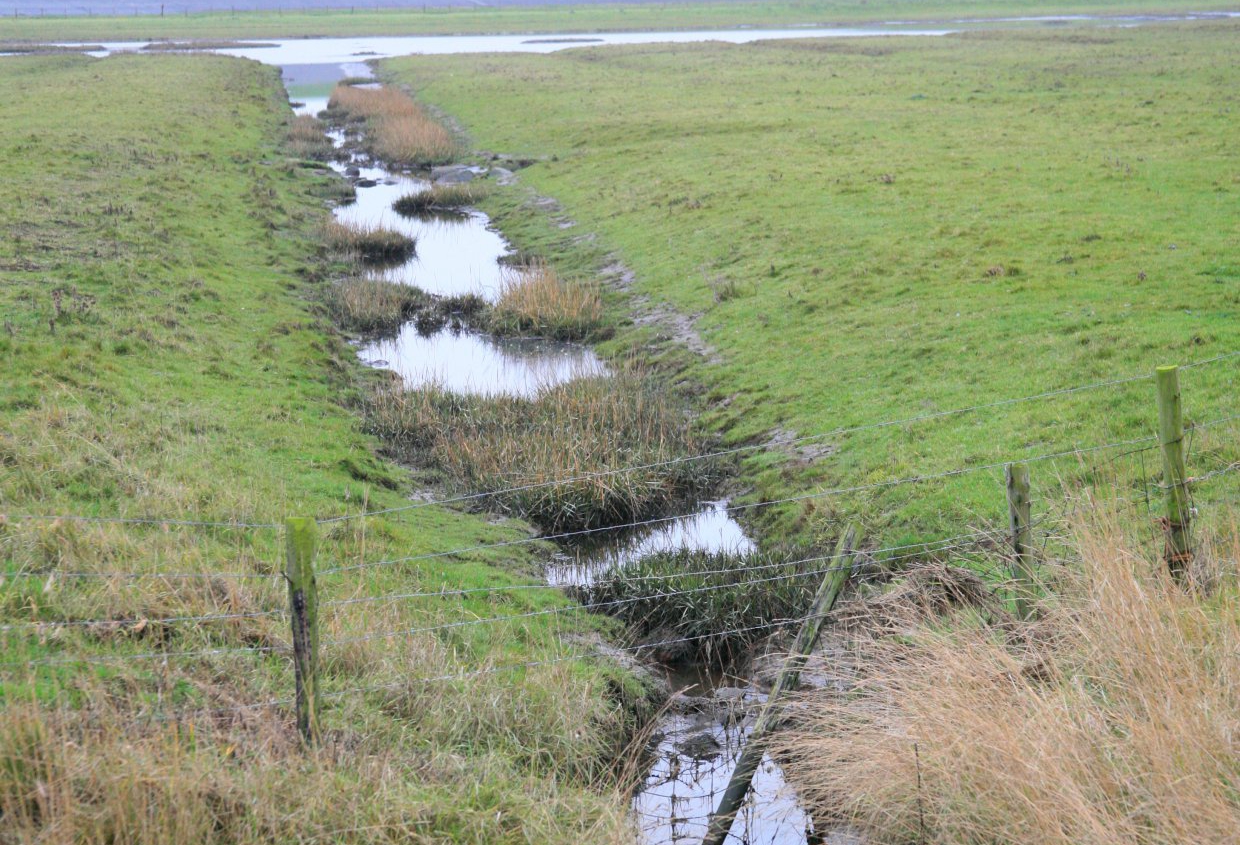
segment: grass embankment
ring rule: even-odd
[[[790,26],[896,20],[912,21],[987,16],[1180,12],[1236,8],[1235,4],[1189,0],[1127,0],[1119,4],[1102,0],[794,0],[790,2],[729,1],[625,4],[469,7],[401,9],[365,9],[249,11],[160,16],[101,16],[110,9],[101,7],[86,17],[29,17],[6,20],[6,38],[17,40],[99,40],[280,38],[318,36],[427,34],[581,32]]]
[[[0,348],[8,376],[0,387],[0,619],[5,659],[0,667],[0,841],[262,842],[299,840],[500,842],[616,840],[623,801],[598,784],[623,733],[621,697],[637,694],[630,682],[603,667],[573,660],[455,681],[421,680],[572,653],[560,635],[593,627],[578,613],[364,640],[368,635],[567,605],[550,590],[332,605],[341,599],[531,582],[529,548],[418,560],[320,576],[325,743],[319,754],[301,752],[287,707],[234,709],[292,696],[280,533],[271,529],[28,520],[22,514],[69,514],[274,523],[289,515],[327,515],[406,504],[404,472],[376,456],[377,444],[343,405],[363,371],[327,322],[315,252],[328,178],[285,157],[289,116],[276,70],[214,57],[142,56],[98,61],[72,57],[2,59],[0,118],[0,300],[5,326]],[[321,570],[528,537],[526,525],[427,506],[414,513],[324,525],[318,560]],[[221,614],[231,617],[205,622],[173,618]]]
[[[1230,112],[1240,68],[1232,61],[1240,26],[1220,22],[1127,30],[994,33],[968,36],[583,49],[543,56],[411,57],[384,62],[385,72],[417,86],[419,96],[459,118],[478,146],[539,160],[520,172],[521,182],[558,201],[576,226],[564,229],[519,194],[493,196],[483,204],[520,246],[567,263],[604,262],[612,252],[636,272],[633,293],[651,299],[653,309],[685,315],[720,359],[688,359],[685,377],[705,385],[709,423],[733,444],[907,417],[1108,379],[1240,348],[1236,206],[1240,165]],[[773,450],[744,462],[755,500],[964,468],[1149,435],[1157,420],[1152,383],[1135,383],[811,442],[829,455]],[[1005,521],[1001,468],[944,480],[819,499],[785,514],[782,530],[828,522],[838,515],[865,520],[868,536],[889,544]],[[1183,373],[1186,420],[1199,423],[1233,412],[1235,360]],[[1189,472],[1200,473],[1240,457],[1232,427],[1197,432]],[[1090,481],[1091,467],[1116,453],[1034,465],[1034,494],[1042,503],[1061,478]],[[1125,479],[1157,480],[1157,461],[1141,456],[1124,458]],[[617,342],[654,345],[676,332],[641,326]],[[1197,491],[1206,500],[1220,490],[1221,479]]]
[[[852,695],[819,692],[798,703],[790,732],[777,738],[779,758],[803,796],[826,813],[817,822],[846,822],[878,842],[1006,842],[1019,845],[1228,844],[1240,823],[1240,759],[1235,752],[1240,715],[1240,598],[1235,575],[1240,555],[1234,530],[1203,557],[1201,570],[1213,570],[1211,593],[1186,593],[1171,582],[1162,563],[1103,511],[1078,522],[1074,545],[1081,560],[1060,570],[1038,622],[983,626],[972,612],[959,615],[951,627],[908,604],[887,606],[880,625],[871,620],[856,649],[860,676]]]

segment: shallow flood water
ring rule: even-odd
[[[600,537],[595,534],[590,542],[571,549],[548,572],[548,581],[557,586],[586,586],[610,572],[655,553],[683,550],[738,554],[753,552],[755,546],[739,524],[729,515],[726,500],[701,502],[698,510],[692,514],[634,530],[620,531]]]
[[[416,239],[416,254],[405,262],[371,269],[373,276],[439,295],[475,294],[491,302],[497,299],[505,270],[499,261],[512,252],[508,244],[490,225],[488,216],[472,209],[453,217],[405,217],[394,212],[392,204],[403,196],[430,188],[432,181],[420,175],[395,172],[358,158],[331,163],[331,168],[354,183],[356,200],[332,210],[337,220],[369,227],[384,226]],[[606,374],[606,366],[588,347],[536,338],[498,338],[470,330],[446,328],[423,335],[413,323],[406,323],[396,335],[359,344],[358,353],[365,364],[395,371],[409,388],[433,385],[457,392],[487,395],[505,394],[532,397],[541,389],[582,377]],[[304,85],[288,84],[290,99],[299,103],[296,113],[316,115],[328,105],[322,86],[345,76],[371,76],[369,66],[342,64],[332,74],[299,70],[313,80]],[[345,141],[344,133],[330,133],[338,146]]]

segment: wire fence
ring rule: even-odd
[[[831,565],[838,555],[806,554],[780,559],[754,554],[733,565],[659,572],[603,573],[557,604],[505,613],[354,632],[347,627],[320,642],[325,651],[361,643],[439,635],[465,629],[503,630],[504,625],[612,611],[637,603],[825,576],[842,568]],[[1010,399],[835,429],[775,444],[750,444],[698,455],[511,487],[314,520],[320,526],[385,516],[428,507],[475,503],[533,489],[589,481],[620,473],[655,470],[687,461],[716,460],[871,430],[879,430],[1146,381],[1150,376],[1128,376]],[[1112,452],[1106,463],[1137,454],[1143,463],[1139,495],[1128,504],[1152,511],[1151,492],[1162,495],[1175,486],[1147,480],[1143,454],[1161,447],[1159,436],[1152,435],[1017,456],[1004,460],[829,488],[729,506],[732,515],[803,502],[941,481],[1003,469],[1015,461],[1026,464],[1078,458]],[[52,649],[84,646],[82,640],[58,640],[62,632],[161,627],[181,631],[200,630],[205,637],[227,636],[216,624],[289,619],[289,606],[221,610],[207,613],[174,613],[133,618],[60,618],[10,622],[0,625],[3,636],[33,638]],[[295,645],[266,634],[262,642],[242,645],[220,644],[177,650],[169,648],[102,653],[42,654],[0,662],[4,674],[70,665],[106,665],[127,662],[164,663],[236,657],[293,657]],[[488,599],[547,594],[554,588],[542,581],[447,589],[380,592],[326,600],[316,605],[326,619],[347,624],[350,611],[396,606],[429,601],[431,606],[415,612],[440,613],[443,599]],[[375,560],[325,565],[316,574],[324,578],[365,570],[471,555],[540,543],[572,541],[604,533],[652,529],[693,517],[693,512],[674,515]],[[1006,529],[982,528],[937,539],[871,548],[865,554],[889,565],[986,549],[1004,558],[1010,537]],[[263,580],[278,584],[282,573],[233,570],[218,571],[14,571],[0,576],[6,582],[27,579],[94,579],[106,583],[152,579],[191,581]],[[331,701],[355,694],[405,688],[412,684],[452,682],[597,657],[595,649],[572,649],[546,657],[405,678],[392,683],[325,691],[322,696]],[[204,520],[176,518],[38,514],[20,514],[0,517],[6,525],[28,521],[170,527],[231,531],[276,531],[284,526],[259,520]],[[621,651],[637,653],[693,643],[706,639],[773,631],[811,618],[766,619],[710,633],[616,646]],[[297,699],[281,698],[256,703],[192,711],[201,715],[215,715],[286,706]],[[1186,480],[1194,486],[1240,471],[1240,461],[1225,460]],[[1193,433],[1240,420],[1238,413],[1195,424],[1185,431],[1191,447]],[[643,592],[619,598],[591,599],[622,582]],[[1240,357],[1236,351],[1184,366],[1186,370]],[[994,579],[1005,578],[1010,571],[1006,560],[983,571]],[[1057,516],[1048,512],[1027,527],[1042,526]],[[686,587],[675,582],[689,578],[705,581]],[[469,606],[464,602],[454,606],[464,614]]]

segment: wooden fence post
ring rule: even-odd
[[[312,518],[288,518],[285,523],[286,543],[286,564],[285,575],[288,583],[295,672],[297,725],[305,743],[312,745],[317,743],[319,731],[319,689],[317,673],[319,636],[318,625],[318,596],[313,564],[317,535],[317,524]]]
[[[1006,466],[1006,483],[1012,551],[1012,576],[1016,586],[1016,611],[1021,618],[1029,618],[1035,580],[1032,546],[1030,480],[1028,464],[1016,463]]]
[[[1157,367],[1156,373],[1159,413],[1159,440],[1163,461],[1163,487],[1165,492],[1166,510],[1165,522],[1166,542],[1165,556],[1172,575],[1182,583],[1186,580],[1188,570],[1193,558],[1190,536],[1191,512],[1183,448],[1183,427],[1181,401],[1178,379],[1178,366]]]
[[[708,830],[701,845],[721,845],[727,837],[741,803],[748,791],[753,777],[764,753],[765,738],[778,720],[777,700],[781,694],[797,685],[800,672],[817,641],[825,614],[829,613],[851,573],[857,541],[855,526],[849,526],[839,544],[812,604],[810,612],[800,630],[791,652],[775,681],[716,809],[710,819]]]

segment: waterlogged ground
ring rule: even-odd
[[[334,170],[355,185],[356,201],[335,208],[333,213],[340,222],[396,230],[416,240],[416,254],[406,261],[369,270],[375,276],[441,296],[473,294],[494,302],[506,275],[513,273],[499,262],[513,251],[483,213],[471,208],[458,215],[401,216],[391,208],[395,200],[432,187],[432,175],[394,171],[360,156],[330,163]],[[496,337],[461,327],[439,327],[429,333],[409,321],[393,336],[380,337],[358,344],[358,355],[366,365],[396,371],[409,389],[433,385],[457,392],[490,395],[506,394],[533,397],[541,390],[572,379],[607,373],[605,365],[588,347],[538,338]],[[299,114],[316,115],[326,107],[328,99],[320,94],[324,83],[346,75],[369,76],[369,67],[344,64],[313,71],[305,68],[298,71],[318,84],[288,84],[289,95]],[[344,142],[345,136],[339,130],[330,134],[337,146]],[[481,178],[486,172],[474,167],[472,174]]]

